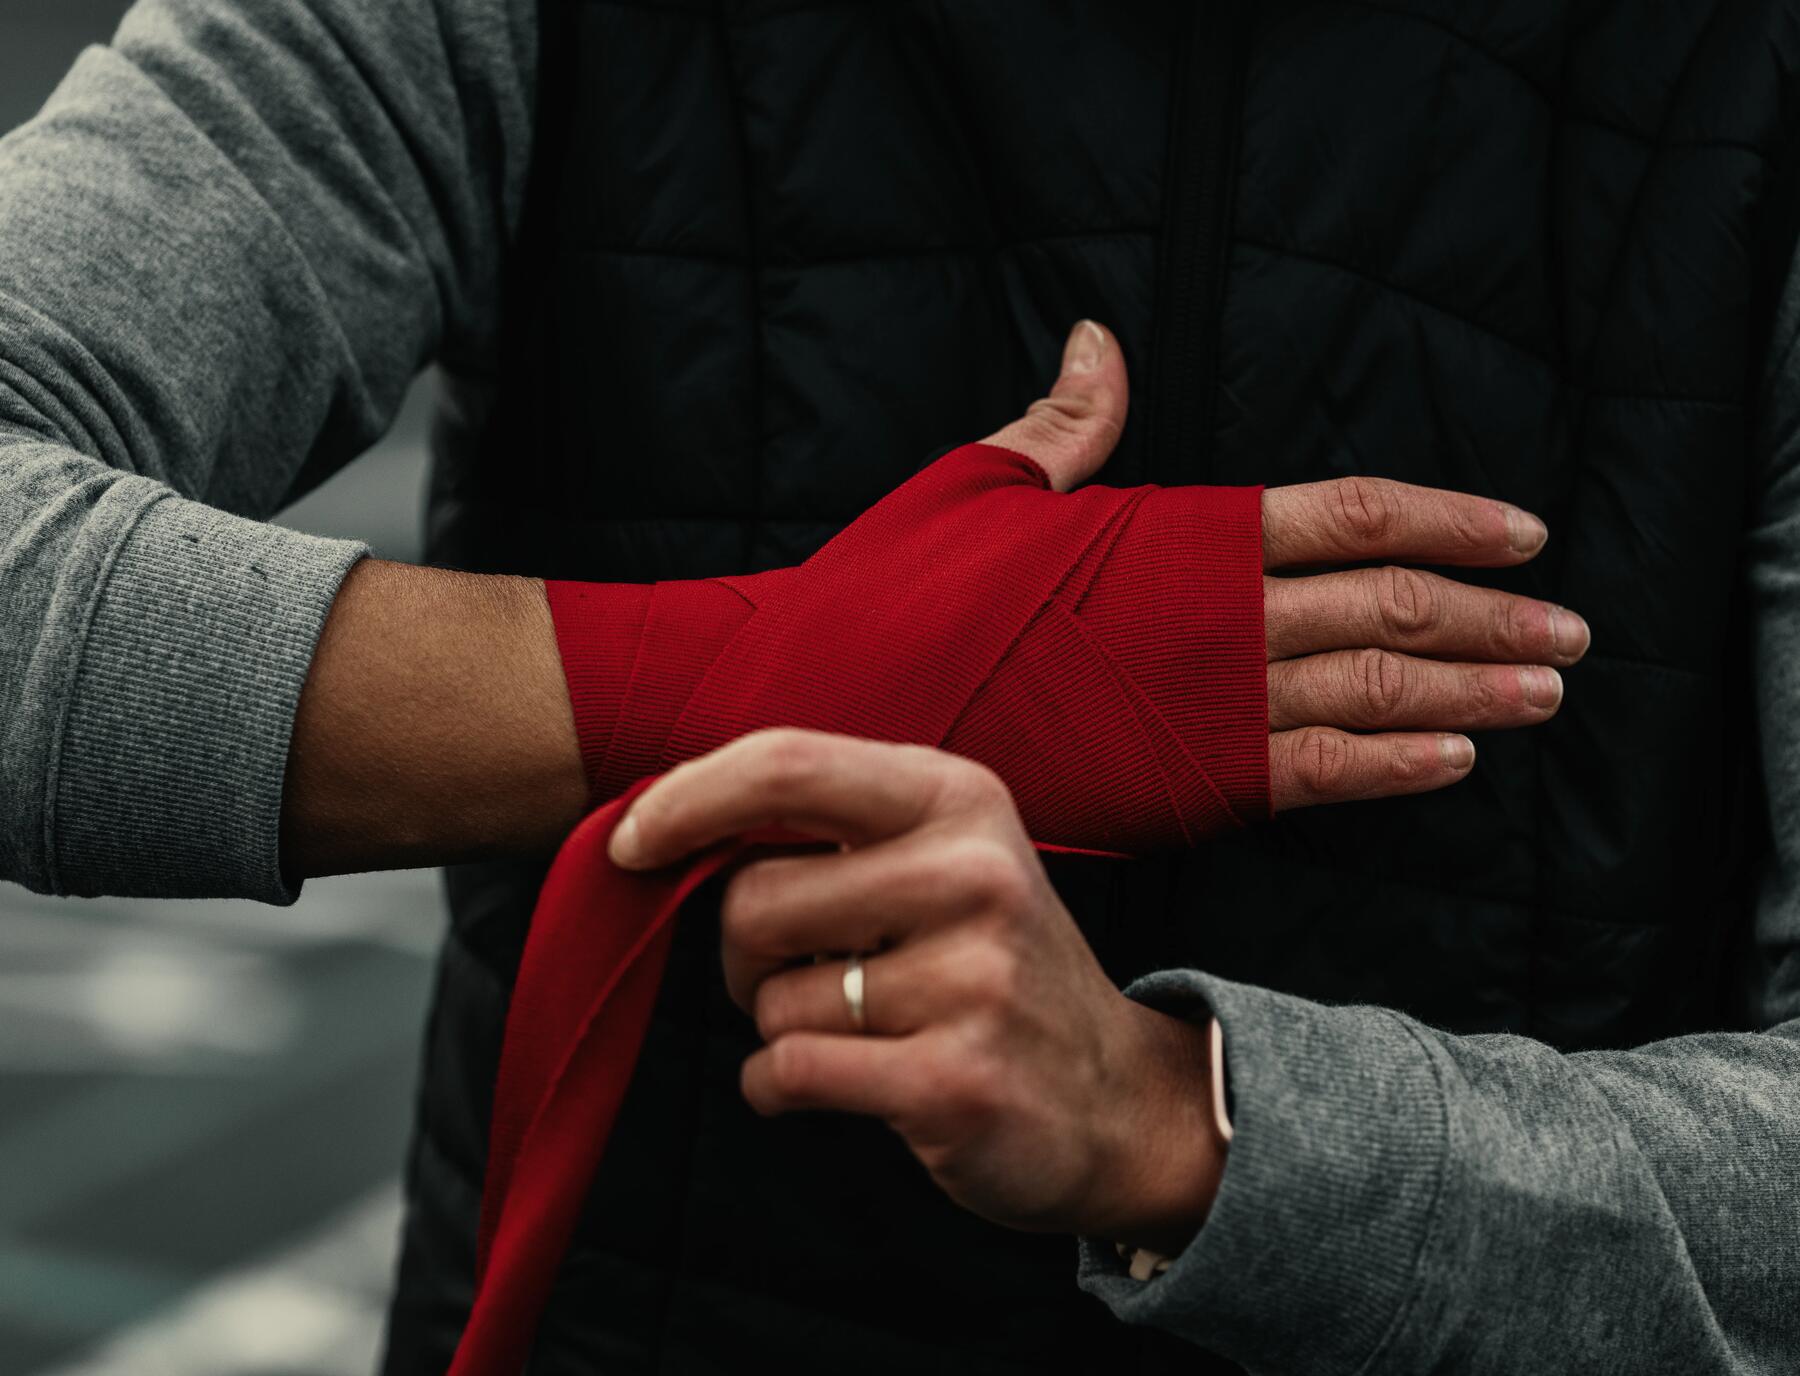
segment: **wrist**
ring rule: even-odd
[[[1190,1022],[1125,999],[1134,1033],[1132,1105],[1119,1118],[1120,1129],[1111,1145],[1106,1172],[1111,1187],[1096,1191],[1108,1215],[1082,1231],[1169,1257],[1181,1252],[1204,1223],[1222,1179],[1229,1139],[1222,1115],[1217,1111],[1211,1019]]]
[[[295,712],[282,787],[281,864],[292,880],[314,875],[503,857],[541,856],[553,850],[584,813],[586,796],[562,675],[542,592],[535,580],[454,572],[365,559],[345,577],[320,635]]]
[[[670,737],[694,693],[714,661],[751,614],[753,604],[745,589],[768,584],[774,574],[730,580],[704,579],[635,584],[549,580],[543,586],[592,804],[618,796],[633,783],[671,765]]]

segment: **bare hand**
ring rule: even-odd
[[[1048,882],[1002,781],[982,766],[940,751],[789,730],[759,732],[675,769],[643,794],[614,833],[612,858],[630,868],[656,868],[725,838],[777,823],[841,845],[835,853],[765,859],[738,872],[726,890],[721,919],[727,982],[768,1043],[742,1066],[742,1092],[761,1114],[824,1108],[882,1117],[954,1200],[990,1220],[1022,1229],[1083,1233],[1175,1252],[1193,1235],[1215,1194],[1225,1155],[1211,1113],[1203,1030],[1126,1000],[1107,978]],[[844,960],[796,964],[819,952],[878,951],[863,962],[865,1031],[852,1026],[844,989]]]
[[[1267,490],[1263,498],[1264,562],[1265,594],[1272,789],[1276,809],[1428,791],[1459,781],[1473,765],[1473,745],[1461,732],[1534,725],[1553,717],[1562,699],[1560,668],[1576,663],[1588,648],[1589,628],[1575,613],[1537,600],[1463,584],[1404,566],[1410,562],[1483,568],[1523,564],[1543,547],[1548,531],[1536,517],[1500,501],[1376,478],[1355,477]],[[1027,454],[1065,491],[1096,475],[1112,452],[1125,421],[1129,386],[1123,356],[1109,332],[1085,321],[1070,336],[1063,373],[1050,395],[988,441]],[[1387,566],[1279,577],[1283,570],[1372,561]]]

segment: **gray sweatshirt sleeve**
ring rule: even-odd
[[[1169,1012],[1216,1012],[1224,1030],[1234,1102],[1234,1142],[1210,1219],[1164,1274],[1134,1282],[1105,1242],[1082,1239],[1078,1281],[1126,1320],[1159,1326],[1269,1376],[1447,1372],[1465,1376],[1566,1372],[1793,1373],[1800,1362],[1800,1021],[1764,1033],[1691,1035],[1631,1051],[1564,1055],[1522,1037],[1448,1035],[1384,1009],[1328,1006],[1173,970],[1133,984],[1128,993]]]
[[[1630,1051],[1563,1054],[1512,1036],[1457,1037],[1374,1007],[1327,1007],[1187,971],[1160,972],[1129,987],[1128,994],[1182,1016],[1218,1015],[1225,1036],[1236,1132],[1212,1217],[1165,1274],[1134,1282],[1105,1241],[1081,1240],[1078,1280],[1124,1318],[1173,1331],[1261,1373],[1675,1372],[1740,1376],[1800,1371],[1800,258],[1779,313],[1762,412],[1765,473],[1747,548],[1759,721],[1773,843],[1754,923],[1756,1033],[1690,1035]]]
[[[264,524],[280,505],[367,446],[387,426],[412,375],[433,356],[475,371],[493,354],[502,248],[517,216],[528,155],[535,38],[532,0],[139,0],[110,46],[85,52],[38,118],[0,141],[0,706],[0,876],[50,893],[244,896],[290,902],[277,860],[280,805],[291,721],[318,634],[341,579],[364,549]]]

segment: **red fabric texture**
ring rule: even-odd
[[[946,455],[874,507],[800,567],[760,575],[642,585],[548,583],[548,593],[588,778],[601,806],[568,837],[541,890],[509,1008],[490,1133],[474,1304],[450,1376],[515,1376],[629,1082],[666,961],[673,919],[683,900],[758,837],[651,876],[613,868],[604,844],[629,801],[658,772],[762,726],[796,726],[941,747],[987,763],[1010,785],[1029,833],[1045,848],[1132,853],[1190,845],[1208,833],[1267,816],[1269,804],[1259,488],[1090,488],[1059,495],[1035,461],[997,446],[971,445]]]
[[[755,846],[785,839],[772,833],[716,849],[682,867],[650,874],[621,871],[607,858],[606,845],[616,822],[649,779],[584,818],[562,845],[541,889],[508,1012],[492,1115],[478,1237],[477,1292],[449,1376],[517,1376],[529,1352],[535,1326],[628,1085],[666,965],[676,912],[700,884]]]
[[[1011,786],[1030,834],[1049,843],[1138,851],[1179,846],[1269,813],[1259,487],[1090,488],[1059,495],[1030,458],[994,446],[970,445],[946,455],[884,499],[801,566],[761,575],[640,585],[553,583],[546,585],[594,797],[610,799],[635,782],[762,726],[795,726],[939,746],[993,766]]]

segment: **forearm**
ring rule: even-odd
[[[471,575],[365,560],[347,578],[328,619],[300,699],[286,776],[281,835],[282,868],[293,878],[347,871],[447,863],[482,857],[549,853],[583,813],[588,797],[569,701],[542,584],[533,579]]]
[[[1105,1243],[1083,1241],[1081,1281],[1127,1319],[1165,1327],[1259,1370],[1275,1372],[1594,1370],[1772,1371],[1790,1369],[1800,1351],[1800,1262],[1790,1242],[1800,1224],[1800,1023],[1762,1034],[1690,1036],[1633,1052],[1561,1054],[1519,1037],[1454,1037],[1380,1009],[1327,1007],[1186,972],[1168,972],[1132,987],[1139,998],[1196,1016],[1214,1007],[1225,1029],[1237,1131],[1210,1219],[1166,1275],[1145,1284],[1128,1280]]]
[[[529,158],[536,6],[529,0],[267,0],[141,0],[110,47],[87,51],[37,119],[0,141],[0,706],[0,877],[52,892],[293,898],[278,862],[278,833],[293,716],[321,628],[359,545],[319,540],[259,523],[372,441],[385,428],[411,376],[433,355],[478,370],[495,346],[503,252],[518,215]]]

